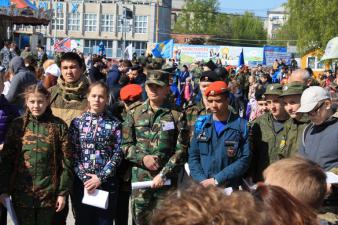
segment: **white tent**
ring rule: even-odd
[[[324,55],[323,56],[321,59],[321,61],[333,59],[338,59],[338,37],[334,37],[336,38],[331,39],[327,44]]]

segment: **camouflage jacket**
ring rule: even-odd
[[[252,153],[252,163],[249,172],[253,178],[255,182],[262,180],[262,174],[265,168],[271,163],[280,159],[279,152],[280,144],[282,140],[282,134],[283,128],[276,132],[275,131],[273,123],[273,117],[271,113],[266,113],[261,116],[255,120],[251,128],[250,134],[250,138]],[[285,121],[284,124],[285,127]]]
[[[0,165],[0,193],[10,193],[15,206],[27,208],[55,207],[56,197],[59,195],[67,196],[72,187],[72,156],[71,149],[69,145],[67,125],[60,119],[52,115],[50,111],[37,118],[31,115],[24,131],[22,132],[24,124],[24,117],[20,117],[14,120],[9,128],[5,141],[4,148],[1,152],[2,162]]]
[[[285,123],[284,128],[281,134],[282,138],[280,143],[279,146],[279,156],[280,158],[284,158],[289,157],[294,155],[298,152],[302,139],[303,132],[305,128],[310,122],[309,118],[307,116],[303,115],[300,119],[301,120],[296,120],[292,118],[289,118]]]
[[[206,115],[208,112],[202,100],[199,103],[190,105],[186,107],[185,111],[187,120],[187,123],[189,131],[189,135],[190,139],[192,139],[194,130],[194,126],[197,118],[201,115]]]
[[[129,111],[123,124],[123,135],[122,148],[126,159],[133,163],[132,174],[132,182],[139,181],[148,181],[153,179],[157,174],[162,173],[165,178],[176,178],[178,170],[186,161],[187,146],[189,141],[186,123],[185,114],[172,110],[166,106],[159,108],[155,113],[151,108],[148,99],[147,101],[135,108],[134,111]],[[149,171],[143,164],[143,158],[147,155],[158,155],[160,168],[156,171]]]

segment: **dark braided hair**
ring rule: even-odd
[[[50,98],[50,92],[41,84],[35,84],[28,86],[25,90],[23,94],[24,98],[27,104],[27,100],[30,94],[39,94],[45,96],[47,100],[48,99]],[[22,131],[24,132],[29,121],[29,117],[30,113],[29,108],[28,110],[27,106],[24,114],[23,125],[23,129]],[[45,110],[50,110],[50,107],[49,107]]]

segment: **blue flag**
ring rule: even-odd
[[[244,57],[243,48],[242,49],[242,50],[239,56],[238,66],[245,65]]]
[[[152,53],[154,57],[163,58],[172,58],[173,54],[173,51],[174,43],[173,39],[171,39],[169,40],[157,43],[154,49],[152,49]]]
[[[98,46],[98,49],[99,55],[105,55],[106,54],[105,51],[105,46],[102,41],[101,41]]]

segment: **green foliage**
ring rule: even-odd
[[[247,12],[242,16],[233,16],[231,19],[231,31],[233,34],[232,38],[235,39],[266,39],[266,32],[263,27],[263,22],[258,18],[254,16],[254,14]]]
[[[186,4],[182,11],[182,13],[179,17],[174,27],[174,31],[178,33],[201,34],[208,34],[213,33],[214,27],[214,22],[216,21],[218,6],[217,0],[187,0]]]
[[[297,40],[297,47],[302,54],[310,50],[317,48],[325,49],[327,42],[334,37],[338,36],[338,4],[337,0],[288,0],[286,6],[289,13],[289,17],[287,23],[282,28],[277,36],[278,39],[282,39]]]
[[[223,14],[218,12],[218,0],[187,0],[186,4],[176,23],[175,23],[173,31],[176,33],[197,34],[208,34],[217,36],[217,39],[207,41],[211,43],[223,43],[231,44],[228,39],[249,39],[254,40],[261,39],[266,40],[266,31],[264,30],[263,21],[256,17],[251,13],[247,12],[243,15],[235,15]],[[233,44],[250,45],[264,45],[265,42],[240,43],[232,40]]]

